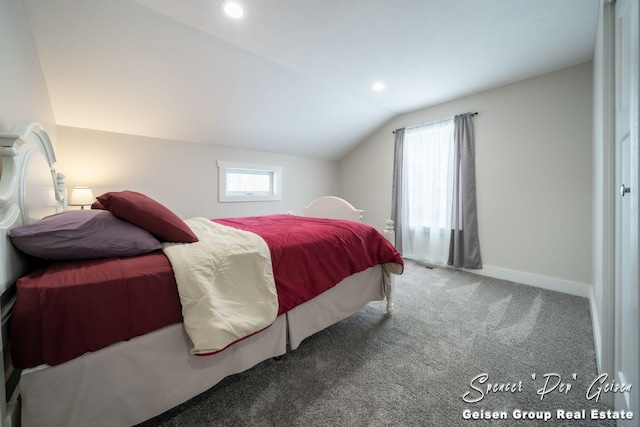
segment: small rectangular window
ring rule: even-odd
[[[219,173],[219,202],[269,201],[281,200],[281,183],[282,167],[276,166],[253,164],[218,161]]]

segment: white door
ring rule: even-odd
[[[617,0],[616,5],[615,35],[616,123],[616,177],[619,193],[616,198],[616,219],[615,344],[615,381],[621,384],[632,384],[631,392],[616,393],[614,399],[616,410],[631,410],[635,416],[631,423],[619,425],[637,425],[637,418],[640,414],[640,385],[639,320],[638,263],[639,259],[638,242],[638,198],[640,191],[638,176],[638,82],[639,8],[637,0]]]

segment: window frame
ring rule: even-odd
[[[223,161],[218,161],[217,164],[219,171],[218,175],[219,181],[219,187],[218,200],[223,203],[230,202],[249,202],[272,201],[278,201],[282,200],[282,166]],[[228,175],[231,173],[266,175],[270,177],[270,190],[267,192],[249,192],[231,191],[227,189]]]

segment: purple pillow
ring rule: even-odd
[[[73,260],[98,258],[126,257],[147,253],[162,248],[161,243],[148,232],[136,226],[115,217],[107,210],[74,210],[51,215],[33,224],[18,226],[11,229],[8,234],[13,244],[22,251],[35,257],[53,260]]]

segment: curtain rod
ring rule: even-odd
[[[421,126],[432,123],[437,123],[435,122],[447,120],[449,119],[441,119],[443,120],[439,120],[428,122],[423,123],[416,125],[410,126],[407,128],[412,128]],[[471,112],[466,114],[470,114],[472,116],[476,116],[480,113],[476,112]],[[391,132],[394,134],[395,134],[395,130]]]

